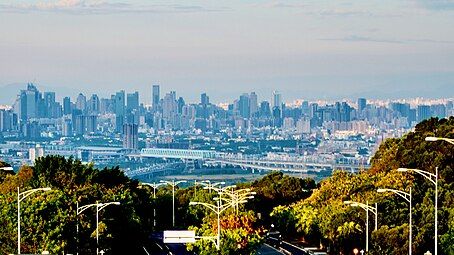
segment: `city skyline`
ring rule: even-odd
[[[452,26],[446,26],[454,19],[453,1],[370,1],[366,3],[347,1],[326,2],[298,1],[232,1],[227,4],[198,1],[188,4],[182,1],[150,3],[142,0],[106,1],[76,0],[24,0],[18,1],[4,0],[0,6],[1,19],[0,28],[5,33],[0,42],[0,87],[32,81],[39,85],[66,90],[76,88],[88,94],[99,88],[114,91],[131,86],[148,98],[147,88],[154,82],[179,93],[193,102],[199,96],[192,93],[195,88],[211,95],[214,101],[225,101],[246,90],[269,95],[274,90],[282,91],[290,101],[293,97],[338,99],[344,97],[373,97],[382,98],[426,96],[437,97],[454,93],[453,79],[454,33]],[[220,88],[230,88],[219,94]]]

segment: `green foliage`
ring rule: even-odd
[[[318,188],[309,198],[301,200],[291,205],[276,207],[271,215],[281,229],[293,229],[285,224],[293,224],[300,236],[315,243],[320,236],[323,244],[332,248],[330,252],[351,252],[353,247],[364,247],[365,211],[360,208],[355,208],[344,205],[343,201],[349,200],[364,203],[368,202],[372,205],[378,202],[378,224],[380,228],[372,233],[372,241],[371,250],[372,254],[402,254],[408,252],[408,245],[389,245],[393,244],[404,244],[408,238],[408,203],[396,195],[376,192],[377,188],[388,188],[407,191],[412,187],[413,203],[413,250],[415,254],[421,254],[428,250],[433,251],[434,235],[434,185],[430,182],[417,174],[401,173],[394,170],[400,167],[421,169],[434,173],[437,166],[439,170],[439,206],[438,211],[440,243],[441,249],[447,254],[451,254],[454,250],[452,245],[454,229],[452,208],[454,208],[454,146],[444,142],[426,142],[425,137],[430,136],[454,138],[454,118],[447,120],[430,119],[417,125],[414,132],[409,133],[400,139],[389,139],[382,143],[371,161],[372,165],[369,170],[355,174],[339,171],[334,172],[331,177],[321,182]],[[373,217],[370,217],[370,225],[374,224]]]
[[[84,165],[79,161],[58,156],[47,156],[36,161],[34,167],[22,167],[17,175],[7,176],[0,185],[0,220],[3,224],[0,233],[0,250],[10,253],[16,251],[17,225],[17,186],[22,191],[40,187],[49,187],[53,190],[49,192],[38,192],[28,197],[21,202],[21,217],[22,253],[34,253],[47,250],[53,253],[75,253],[78,245],[80,253],[84,254],[92,253],[96,249],[94,233],[96,229],[95,212],[93,208],[86,210],[82,215],[76,216],[76,204],[83,205],[98,202],[118,201],[122,206],[111,206],[100,212],[100,243],[101,249],[110,250],[112,254],[123,254],[127,251],[139,251],[140,244],[146,240],[150,222],[149,215],[151,202],[148,194],[143,190],[138,189],[138,183],[129,179],[117,168],[98,170],[91,165]],[[75,231],[79,223],[79,236]]]
[[[256,219],[253,211],[243,212],[237,215],[232,213],[228,213],[222,216],[220,220],[221,230],[221,242],[219,254],[227,255],[232,254],[255,254],[256,250],[263,240],[263,230],[256,225]],[[191,229],[195,230],[198,236],[209,237],[215,238],[217,231],[217,216],[209,215],[204,220],[203,224],[199,227],[191,227]],[[193,251],[201,255],[207,255],[216,254],[217,252],[214,239],[201,239],[193,244],[188,244],[188,250]]]

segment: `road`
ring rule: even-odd
[[[259,249],[257,253],[259,255],[279,255],[284,254],[275,248],[267,244],[263,244]]]

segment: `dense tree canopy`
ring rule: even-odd
[[[440,120],[433,118],[417,125],[414,131],[401,138],[389,139],[382,143],[372,159],[372,165],[369,170],[355,174],[339,171],[320,183],[320,187],[308,198],[300,201],[290,206],[281,206],[275,207],[271,215],[281,228],[290,229],[289,223],[301,237],[309,241],[319,240],[333,252],[351,253],[354,247],[364,247],[365,223],[365,211],[357,207],[350,207],[342,202],[349,200],[364,203],[371,205],[378,204],[378,230],[372,232],[371,254],[408,254],[408,224],[409,206],[406,201],[393,194],[375,192],[380,188],[390,188],[408,192],[412,188],[413,222],[413,250],[415,254],[421,254],[428,250],[434,251],[434,185],[423,177],[415,173],[402,173],[395,170],[400,167],[420,169],[434,173],[437,166],[439,171],[439,205],[438,209],[439,223],[439,246],[445,254],[453,253],[454,213],[454,176],[453,172],[454,166],[454,146],[446,142],[426,142],[425,137],[432,136],[454,138],[454,118]],[[374,226],[372,214],[370,214],[370,226]]]

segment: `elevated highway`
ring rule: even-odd
[[[240,154],[235,154],[219,152],[207,150],[196,150],[174,149],[151,148],[141,150],[139,155],[135,156],[145,157],[162,158],[166,159],[197,160],[206,162],[208,164],[232,165],[246,169],[271,171],[302,172],[314,171],[317,172],[319,171],[340,169],[355,172],[368,167],[367,165],[357,164],[344,164],[325,162],[314,162],[304,161],[296,157],[290,157],[286,159],[279,159],[269,158],[265,156],[248,156]]]

